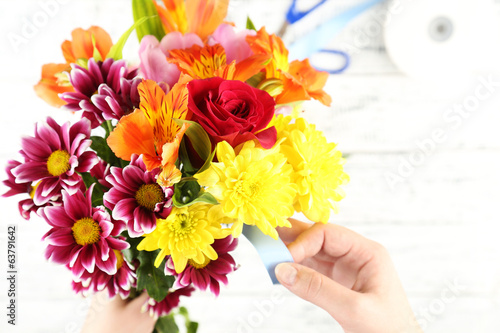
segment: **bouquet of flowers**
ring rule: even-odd
[[[105,289],[111,297],[132,297],[146,291],[151,300],[144,306],[162,322],[175,325],[174,314],[186,314],[185,309],[173,311],[178,306],[180,296],[190,296],[195,289],[208,290],[218,296],[221,283],[228,284],[227,275],[236,269],[236,264],[230,252],[234,250],[245,224],[279,241],[276,227],[290,227],[288,220],[295,212],[303,213],[310,221],[326,223],[337,202],[345,196],[340,186],[348,181],[341,154],[315,127],[300,116],[302,102],[313,98],[328,106],[332,99],[322,90],[329,74],[316,71],[306,60],[290,62],[283,40],[261,28],[257,30],[248,18],[246,29],[238,30],[234,23],[224,22],[229,0],[132,0],[134,23],[115,44],[103,28],[76,29],[61,46],[65,63],[43,65],[41,81],[35,87],[36,94],[49,104],[73,112],[77,121],[61,125],[51,118],[35,126],[34,136],[21,139],[20,161],[8,161],[6,185],[10,189],[4,196],[25,195],[19,203],[20,214],[28,220],[32,212],[44,219],[52,228],[42,237],[47,244],[46,259],[72,270],[74,291],[86,296]],[[139,40],[139,64],[131,64],[122,58],[124,44],[135,29]],[[186,320],[189,331],[195,333],[197,324]],[[162,332],[162,326],[157,324],[156,331]]]

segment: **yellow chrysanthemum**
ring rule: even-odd
[[[217,156],[218,162],[212,163],[209,169],[195,176],[201,186],[206,186],[206,190],[212,194],[220,203],[217,209],[224,215],[237,220],[233,223],[232,230],[233,237],[238,237],[241,233],[244,224],[255,225],[264,233],[277,239],[278,235],[275,229],[278,226],[291,226],[287,219],[294,214],[293,203],[296,192],[295,185],[291,183],[292,167],[286,163],[286,158],[279,151],[279,143],[270,149],[265,149],[255,146],[255,141],[247,141],[241,146],[237,147],[236,152],[227,142],[223,141],[217,144]]]
[[[158,267],[166,255],[171,255],[176,272],[181,273],[185,268],[189,259],[195,263],[202,264],[207,256],[211,260],[216,260],[218,256],[216,251],[212,247],[214,240],[226,237],[230,234],[229,229],[222,229],[221,224],[233,222],[226,217],[222,216],[215,208],[216,206],[203,203],[197,203],[187,207],[179,208],[174,207],[169,216],[165,219],[158,219],[156,228],[151,234],[146,234],[144,239],[138,245],[138,250],[155,251],[153,250],[161,249],[155,261],[154,265]]]
[[[298,186],[298,191],[294,206],[297,212],[302,212],[310,221],[328,223],[331,210],[337,212],[337,202],[344,198],[345,194],[340,185],[346,184],[350,179],[343,169],[344,160],[340,151],[336,150],[336,144],[328,143],[321,131],[316,130],[315,125],[309,124],[302,118],[297,118],[294,123],[284,125],[282,121],[289,121],[290,118],[277,119],[278,127],[278,139],[284,138],[280,151],[287,157],[288,161],[294,170],[292,177],[293,182]]]

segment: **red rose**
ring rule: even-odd
[[[215,144],[221,141],[226,141],[233,147],[256,138],[265,149],[271,148],[277,140],[277,133],[275,127],[265,129],[273,117],[275,109],[275,101],[267,92],[254,88],[241,81],[225,80],[218,77],[202,80],[194,80],[188,83],[187,87],[189,92],[188,103],[188,108],[192,111],[194,120],[202,126]]]

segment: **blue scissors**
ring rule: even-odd
[[[354,7],[352,7],[333,17],[312,31],[303,36],[288,46],[289,54],[290,59],[302,59],[307,58],[316,53],[326,53],[338,56],[344,59],[344,63],[340,68],[334,69],[324,69],[331,74],[338,74],[344,71],[350,65],[350,57],[346,52],[339,50],[329,50],[324,48],[333,37],[337,34],[354,18],[361,13],[383,0],[369,0]],[[295,23],[322,6],[328,0],[322,0],[309,9],[304,11],[297,11],[297,0],[293,0],[286,15],[286,20],[278,33],[281,37],[285,32],[287,27]]]

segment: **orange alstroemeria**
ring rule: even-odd
[[[112,45],[112,40],[108,33],[98,26],[93,26],[88,29],[77,28],[72,31],[72,40],[66,40],[62,43],[61,47],[66,64],[47,64],[43,65],[41,79],[34,88],[37,95],[51,105],[59,108],[67,103],[59,98],[58,94],[66,92],[72,92],[74,90],[69,81],[67,74],[71,69],[70,63],[85,62],[94,56],[94,46],[104,60]]]
[[[203,40],[213,33],[218,26],[222,23],[227,14],[229,0],[163,0],[164,7],[155,2],[158,13],[164,27],[166,33],[177,31],[183,33],[195,33]]]
[[[177,133],[173,141],[174,142],[168,142],[163,145],[162,160],[162,170],[158,178],[158,182],[161,186],[168,187],[173,185],[181,180],[182,174],[175,164],[177,160],[180,145],[184,134],[189,126],[189,123],[184,123]]]
[[[234,60],[231,64],[226,64],[226,56],[224,48],[219,43],[212,46],[208,45],[203,46],[195,45],[187,49],[178,49],[169,51],[169,56],[168,61],[177,65],[180,71],[193,79],[203,79],[215,77],[220,77],[229,80],[236,80],[245,81],[263,69],[270,57],[267,55],[254,55],[236,64]]]
[[[276,104],[284,104],[306,100],[313,98],[328,106],[331,102],[331,97],[322,90],[328,77],[328,73],[324,72],[320,72],[311,67],[308,60],[288,62],[288,52],[282,40],[274,34],[270,35],[266,32],[265,28],[261,28],[256,35],[250,35],[245,38],[254,54],[267,54],[271,59],[265,69],[265,79],[276,78],[281,80],[283,84],[283,92],[275,96]]]
[[[155,150],[153,130],[148,120],[142,110],[136,108],[134,112],[121,118],[114,130],[108,137],[107,142],[109,146],[116,156],[124,160],[130,161],[133,154],[143,154],[143,159],[146,165],[160,165],[161,161]]]
[[[67,74],[64,72],[69,72],[72,68],[67,64],[58,64],[50,63],[42,66],[42,77],[38,84],[33,87],[37,95],[50,105],[56,107],[61,107],[67,103],[60,98],[59,98],[58,94],[68,92],[73,92],[74,89],[70,83]]]
[[[245,38],[254,54],[267,54],[271,59],[266,67],[266,78],[278,78],[282,72],[288,72],[289,67],[288,56],[288,51],[280,37],[273,34],[269,35],[263,26],[255,35],[249,35]]]
[[[139,84],[138,89],[140,96],[140,109],[129,115],[122,117],[115,129],[108,138],[107,142],[115,155],[125,160],[130,160],[133,154],[141,154],[148,170],[165,165],[169,165],[177,161],[178,147],[185,130],[176,124],[175,119],[190,119],[190,113],[187,107],[187,90],[185,80],[181,77],[180,81],[166,94],[158,84],[151,80],[144,80]],[[169,151],[171,155],[167,156]]]
[[[323,104],[329,106],[332,102],[331,98],[323,89],[329,76],[328,72],[321,72],[314,69],[310,64],[308,59],[305,59],[301,61],[295,60],[290,63],[289,72],[306,90],[308,95],[313,98],[319,101]]]
[[[80,59],[88,60],[94,56],[94,44],[102,59],[105,59],[113,44],[110,35],[103,29],[97,26],[91,26],[89,29],[85,30],[81,28],[74,29],[71,34],[72,36],[72,40],[66,40],[62,43],[61,47],[65,60],[69,63],[75,63]]]

